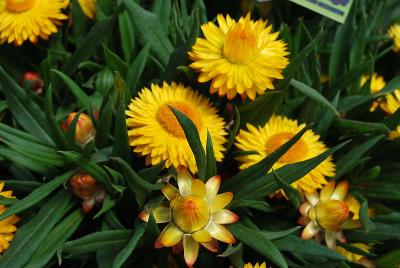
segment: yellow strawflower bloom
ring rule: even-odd
[[[380,76],[376,73],[375,72],[372,76],[370,84],[370,90],[371,94],[373,94],[377,93],[383,89],[386,85],[386,81],[385,83],[384,77]],[[365,75],[361,77],[360,84],[361,88],[370,78],[370,76],[366,75]],[[372,105],[370,109],[371,112],[375,111],[381,102],[380,100],[376,100]]]
[[[0,0],[0,44],[5,43],[13,43],[17,45],[21,45],[28,40],[33,43],[37,42],[39,37],[43,39],[48,39],[50,35],[54,34],[58,31],[57,27],[61,24],[61,20],[69,18],[61,12],[65,8],[69,5],[69,0]]]
[[[285,117],[273,115],[265,125],[261,127],[256,127],[247,123],[247,130],[241,130],[236,138],[236,145],[240,150],[247,151],[256,151],[258,154],[243,155],[235,158],[241,163],[239,169],[245,169],[260,161],[267,156],[271,154],[306,126],[305,124],[300,124],[295,120],[289,119]],[[319,140],[319,135],[314,134],[312,130],[307,130],[297,143],[288,150],[272,167],[275,170],[286,165],[306,160],[317,156],[327,150],[325,144]],[[292,186],[297,189],[309,194],[313,193],[327,183],[325,177],[331,177],[335,175],[335,166],[330,156],[319,165],[302,178],[293,183]]]
[[[78,2],[83,12],[88,18],[93,19],[95,18],[96,10],[96,0],[78,0]]]
[[[390,115],[395,113],[400,107],[400,89],[396,89],[393,93],[389,94],[386,95],[385,100],[386,101],[382,102],[381,107],[386,113],[390,114]],[[393,130],[389,133],[389,139],[393,140],[399,138],[400,136],[400,125]]]
[[[388,31],[389,36],[392,38],[394,43],[393,48],[394,51],[397,52],[400,50],[400,24],[395,24],[391,26]]]
[[[7,249],[9,248],[10,243],[14,238],[14,234],[18,228],[14,225],[19,222],[20,219],[16,216],[14,215],[0,221],[0,253],[2,253]],[[0,182],[0,195],[8,198],[12,198],[15,196],[12,196],[12,191],[3,191],[4,186],[4,182]],[[6,211],[7,207],[3,205],[0,205],[0,214],[4,213]]]
[[[266,22],[261,20],[255,21],[251,20],[249,15],[243,17],[236,21],[227,16],[217,15],[218,26],[211,21],[201,27],[205,38],[198,38],[189,55],[193,63],[189,66],[199,72],[198,82],[203,82],[212,81],[210,89],[211,93],[217,93],[221,96],[226,95],[228,99],[233,99],[238,93],[244,97],[248,96],[251,100],[255,100],[256,94],[262,95],[268,89],[274,89],[273,81],[276,79],[283,79],[282,70],[288,65],[289,61],[287,57],[288,54],[285,42],[278,39],[280,32],[272,33],[272,26],[266,26]]]
[[[155,248],[168,247],[183,247],[185,261],[188,266],[192,267],[197,259],[200,243],[209,250],[215,253],[218,249],[218,245],[217,240],[227,243],[235,243],[235,239],[232,235],[223,225],[232,223],[238,221],[238,216],[225,208],[232,201],[233,193],[229,192],[217,194],[220,186],[220,177],[216,176],[212,177],[204,184],[201,180],[193,179],[187,168],[181,167],[177,168],[177,181],[178,189],[172,185],[168,183],[161,190],[170,203],[157,208],[152,209],[153,214],[157,223],[168,223],[155,242]],[[139,217],[143,220],[147,222],[150,214],[150,210],[146,210],[140,213]]]
[[[245,264],[243,268],[267,268],[266,263],[267,262],[264,262],[260,264],[257,262],[254,266],[250,263]]]
[[[194,156],[186,139],[185,134],[174,114],[168,106],[171,106],[183,113],[190,118],[198,129],[203,146],[205,147],[208,131],[212,138],[215,156],[217,161],[223,160],[223,153],[224,149],[223,145],[227,140],[223,137],[227,134],[224,128],[225,124],[223,119],[217,115],[217,111],[211,104],[209,100],[190,88],[179,84],[173,83],[170,85],[164,82],[163,86],[151,85],[151,89],[144,88],[129,106],[129,110],[126,111],[128,132],[130,143],[134,148],[134,152],[138,153],[146,157],[146,163],[155,165],[165,160],[165,167],[175,166],[176,167],[182,165],[189,168],[192,173],[198,172]]]
[[[358,206],[353,205],[355,204],[345,202],[356,200],[347,197],[349,185],[347,181],[343,181],[336,186],[335,181],[331,181],[318,193],[310,194],[306,194],[306,202],[301,205],[299,209],[301,216],[298,222],[306,227],[301,234],[301,239],[310,239],[314,237],[315,239],[320,240],[324,239],[328,247],[334,249],[336,248],[336,240],[343,242],[347,242],[342,231],[344,229],[351,229],[360,227],[361,223],[357,220],[354,219],[356,213],[358,219],[358,211],[350,211]]]

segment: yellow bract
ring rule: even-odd
[[[267,262],[264,262],[260,264],[258,263],[257,263],[254,265],[253,265],[250,263],[245,264],[243,268],[267,268],[266,263]]]
[[[58,31],[57,26],[60,26],[60,21],[69,18],[61,12],[62,9],[67,7],[69,3],[69,0],[4,0],[0,2],[0,44],[5,43],[13,43],[17,45],[21,45],[28,40],[33,43],[37,42],[39,37],[43,39],[48,39],[50,35]]]
[[[96,8],[96,0],[78,0],[79,5],[81,6],[82,10],[87,17],[91,19],[93,19],[95,18]]]
[[[5,250],[9,248],[10,243],[14,238],[14,234],[17,229],[18,228],[14,225],[20,221],[20,219],[16,216],[14,215],[0,221],[0,253],[4,252]],[[0,195],[9,198],[14,198],[14,196],[12,196],[12,191],[3,191],[4,186],[4,182],[0,182]],[[0,205],[0,214],[4,213],[7,209],[5,205]]]
[[[342,231],[344,229],[360,228],[361,224],[359,220],[355,220],[358,216],[360,206],[355,204],[358,201],[352,197],[348,192],[349,185],[347,181],[343,181],[336,186],[335,181],[331,181],[321,189],[320,193],[306,194],[307,201],[301,205],[299,209],[302,216],[300,218],[298,222],[305,227],[301,235],[301,239],[310,239],[314,237],[318,240],[320,240],[324,237],[327,246],[333,249],[336,249],[336,240],[343,242],[345,242],[345,238]]]
[[[207,140],[207,130],[210,134],[212,139],[215,156],[218,162],[223,159],[223,153],[224,149],[223,145],[227,140],[223,137],[227,134],[224,128],[225,124],[223,119],[217,115],[217,111],[211,104],[209,100],[190,88],[180,84],[172,83],[171,85],[164,83],[161,87],[157,85],[151,85],[151,89],[145,88],[140,92],[138,97],[133,100],[129,106],[129,110],[126,111],[128,132],[130,145],[134,147],[134,151],[146,157],[146,163],[154,165],[164,161],[166,167],[172,166],[177,167],[181,165],[189,168],[191,172],[195,173],[197,169],[194,156],[187,141],[183,130],[170,107],[172,107],[183,113],[191,119],[197,128],[204,148]]]
[[[170,203],[151,210],[157,223],[168,223],[155,242],[155,248],[176,246],[174,247],[179,248],[182,244],[184,251],[184,257],[187,265],[191,268],[197,259],[199,248],[199,243],[212,252],[216,252],[218,248],[217,240],[227,243],[236,243],[232,234],[222,225],[232,223],[238,220],[238,216],[225,208],[231,201],[233,197],[232,193],[217,194],[220,184],[220,176],[215,176],[209,179],[205,184],[201,181],[197,179],[193,179],[187,169],[183,167],[178,167],[177,179],[178,189],[168,183],[163,187],[162,192]],[[140,213],[139,217],[146,222],[149,220],[150,210],[147,210]]]
[[[370,85],[370,90],[371,94],[373,94],[377,93],[383,89],[385,87],[386,83],[384,79],[384,77],[380,76],[376,73],[374,73],[371,78]],[[361,88],[370,78],[370,77],[371,76],[365,75],[361,77],[360,84]],[[371,112],[375,111],[381,102],[381,100],[376,100],[372,105],[370,109]]]
[[[193,63],[189,66],[200,72],[198,79],[199,82],[203,82],[212,81],[210,91],[212,94],[217,92],[221,96],[227,95],[228,99],[232,99],[238,94],[254,100],[257,94],[262,95],[268,89],[274,89],[273,82],[276,79],[283,79],[282,70],[287,66],[289,62],[286,56],[288,55],[286,45],[282,40],[278,40],[279,33],[272,33],[272,26],[267,26],[262,20],[252,21],[249,15],[241,18],[237,22],[228,16],[217,15],[218,26],[212,22],[202,25],[202,30],[205,38],[198,38],[189,55]]]
[[[391,26],[388,31],[389,36],[392,38],[394,43],[393,48],[394,51],[397,52],[400,50],[400,24],[395,24]]]
[[[255,151],[259,154],[249,154],[235,158],[241,163],[240,169],[245,169],[253,165],[274,152],[281,146],[292,138],[302,129],[307,125],[303,124],[299,125],[296,120],[293,120],[280,116],[273,115],[265,125],[257,128],[247,123],[247,130],[241,130],[236,138],[236,146],[243,151]],[[319,136],[313,133],[311,129],[304,133],[301,139],[284,154],[273,166],[275,170],[285,165],[302,161],[312,158],[326,151],[327,149],[323,142],[319,141]],[[302,178],[292,184],[293,187],[306,193],[312,193],[327,183],[325,177],[330,177],[335,175],[335,166],[330,156],[318,166]]]

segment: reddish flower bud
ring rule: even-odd
[[[78,144],[84,145],[90,141],[94,136],[95,134],[95,129],[93,123],[91,119],[87,114],[81,113],[78,119],[77,125],[76,126],[75,139]],[[66,132],[68,128],[77,114],[78,113],[74,112],[69,114],[66,120],[61,124],[61,128]]]
[[[39,73],[35,72],[25,72],[21,78],[20,83],[20,85],[24,86],[28,83],[32,83],[31,88],[36,94],[41,94],[43,90],[44,84],[43,80],[40,77]]]
[[[79,197],[85,200],[88,199],[94,199],[98,193],[99,193],[102,188],[101,187],[93,177],[88,174],[84,173],[79,173],[75,175],[70,179],[70,184],[72,188],[72,191]]]
[[[320,202],[314,207],[309,210],[309,218],[316,221],[320,227],[326,230],[333,231],[338,231],[341,229],[341,225],[349,218],[349,208],[347,204],[342,201],[336,200],[329,200],[324,202]]]
[[[105,192],[101,186],[97,182],[93,177],[85,173],[80,172],[72,177],[70,180],[70,184],[73,192],[79,197],[83,199],[82,206],[82,210],[86,213],[90,212],[94,206],[102,203],[105,197]]]

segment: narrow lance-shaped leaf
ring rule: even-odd
[[[204,180],[206,179],[206,159],[204,150],[197,127],[195,125],[186,115],[173,107],[169,106],[172,111],[175,115],[177,119],[184,131],[187,140],[194,155],[196,162],[198,171],[198,175],[199,179]]]
[[[5,212],[0,215],[0,221],[8,217],[18,213],[27,209],[33,206],[45,198],[59,186],[65,181],[70,178],[74,173],[74,171],[70,171],[59,176],[37,188],[24,198],[20,200],[16,203],[8,208]]]
[[[211,178],[211,177],[216,175],[217,174],[217,170],[216,161],[214,153],[212,139],[210,134],[207,130],[207,135],[206,154],[206,179]]]

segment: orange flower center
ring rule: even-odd
[[[175,224],[183,231],[187,233],[192,233],[200,230],[204,228],[208,224],[210,217],[209,206],[205,199],[198,197],[190,195],[191,196],[179,197],[175,198],[171,203],[172,213],[172,219]]]
[[[292,163],[297,162],[303,160],[305,156],[308,152],[308,148],[306,143],[300,139],[277,161],[287,163]],[[268,155],[274,152],[281,146],[295,136],[294,134],[287,132],[283,132],[274,135],[269,138],[266,143],[265,147],[265,151]]]
[[[191,107],[186,104],[182,102],[171,102],[162,106],[158,109],[157,116],[158,121],[167,132],[174,136],[178,138],[185,138],[184,131],[179,122],[172,111],[168,106],[169,105],[183,113],[192,120],[199,132],[202,129],[203,125],[202,119],[200,114],[195,108]]]
[[[6,7],[8,11],[16,13],[22,12],[30,9],[33,7],[36,1],[37,0],[6,0]]]
[[[254,59],[258,52],[257,36],[253,32],[250,21],[247,17],[243,23],[238,23],[230,29],[226,36],[223,47],[223,54],[225,58],[234,63],[240,64],[244,64]]]

